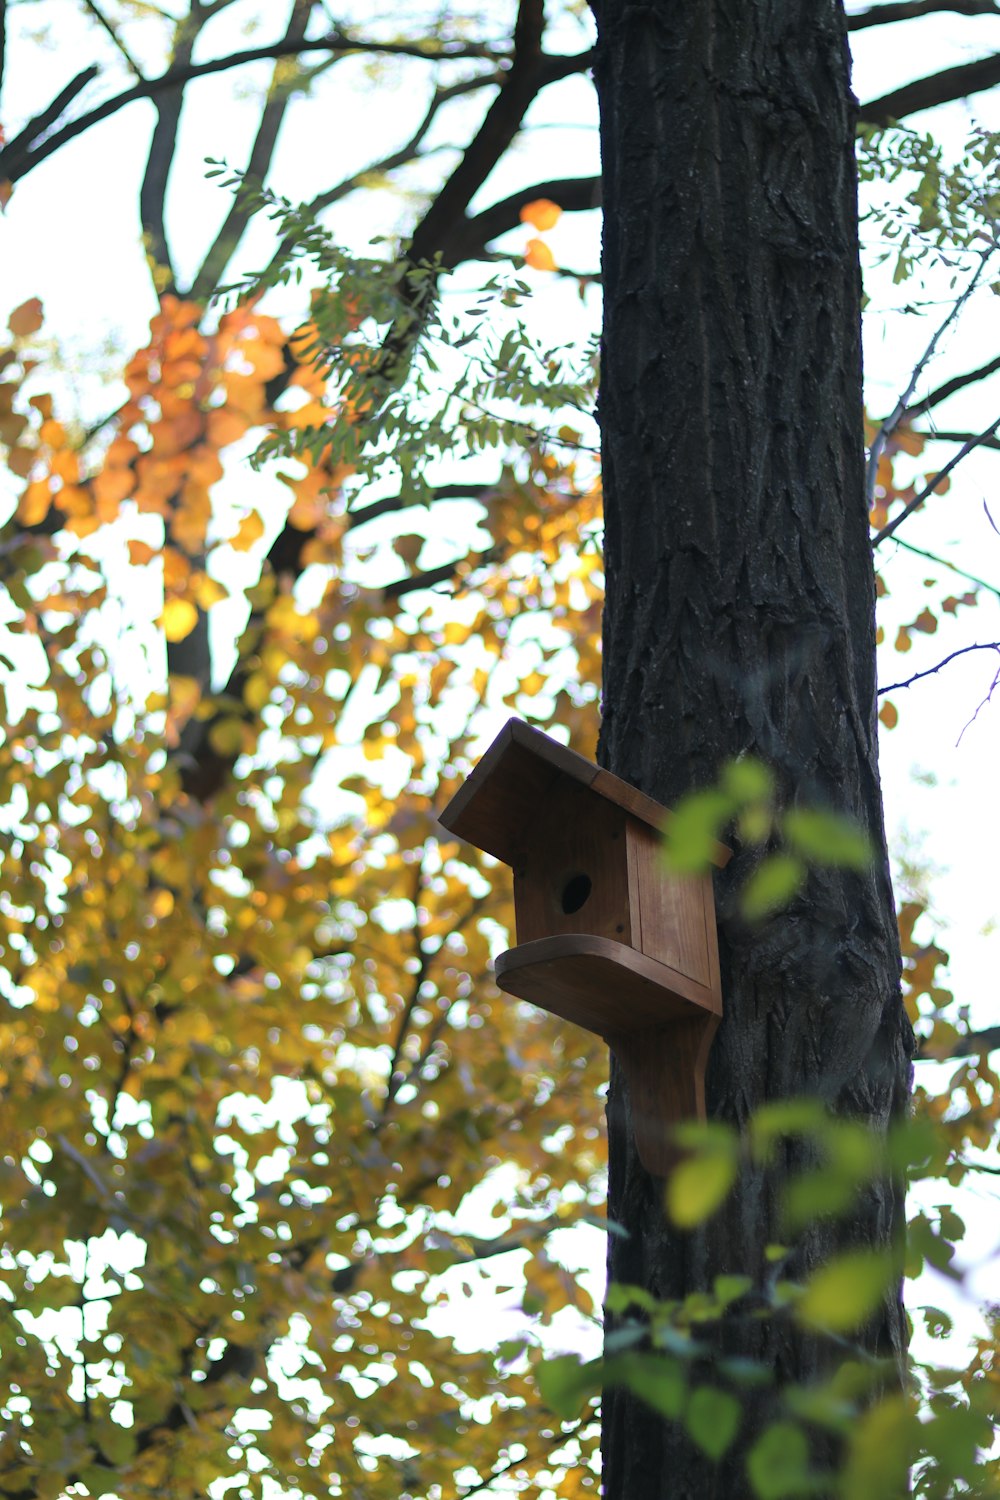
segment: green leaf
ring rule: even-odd
[[[786,906],[802,886],[806,876],[806,868],[800,860],[788,854],[778,853],[769,856],[762,862],[743,888],[741,899],[741,912],[747,921],[759,921]]]
[[[714,1294],[718,1302],[725,1306],[743,1296],[753,1286],[752,1277],[741,1275],[720,1275],[715,1278],[713,1285]]]
[[[619,1385],[629,1389],[655,1411],[671,1419],[679,1417],[683,1406],[686,1384],[683,1366],[677,1361],[667,1357],[643,1353],[632,1353],[617,1356],[605,1362],[604,1386]]]
[[[840,1488],[842,1500],[882,1500],[906,1493],[906,1476],[910,1461],[914,1432],[914,1420],[904,1397],[897,1395],[883,1400],[861,1416],[854,1426]]]
[[[707,869],[711,864],[715,843],[722,829],[737,809],[732,797],[717,788],[694,793],[683,799],[673,812],[664,830],[662,856],[668,870],[678,874],[698,873]]]
[[[776,1422],[767,1428],[748,1454],[747,1469],[750,1480],[758,1500],[781,1500],[800,1495],[809,1490],[809,1449],[805,1435],[799,1427],[787,1422]]]
[[[546,1360],[536,1368],[535,1377],[542,1400],[562,1420],[569,1421],[577,1417],[586,1399],[600,1390],[604,1361],[599,1359],[583,1363],[577,1355],[565,1354]]]
[[[893,1275],[892,1259],[886,1252],[860,1250],[843,1255],[817,1271],[808,1281],[796,1307],[796,1315],[799,1321],[814,1328],[832,1332],[848,1332],[859,1328],[876,1308]]]
[[[668,1181],[666,1192],[666,1208],[671,1219],[678,1227],[690,1229],[703,1222],[715,1212],[729,1193],[737,1174],[737,1155],[733,1150],[701,1154],[685,1159],[673,1171]]]
[[[711,1460],[718,1460],[729,1448],[740,1426],[742,1411],[741,1402],[728,1393],[706,1385],[693,1390],[685,1415],[685,1427],[694,1441]]]
[[[799,1098],[774,1101],[757,1109],[750,1122],[750,1143],[755,1160],[763,1164],[769,1159],[774,1143],[786,1137],[816,1135],[825,1127],[829,1120],[827,1109],[819,1099]]]
[[[744,804],[770,800],[774,791],[774,778],[770,768],[760,761],[748,756],[731,762],[724,768],[721,779],[722,789],[737,803]]]
[[[787,811],[782,818],[782,827],[785,839],[795,852],[810,863],[860,871],[868,869],[874,861],[874,849],[866,832],[857,822],[840,814],[818,809],[794,808]]]

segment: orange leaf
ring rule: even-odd
[[[519,215],[521,222],[529,224],[540,231],[545,231],[554,227],[562,212],[561,207],[549,199],[540,198],[523,206]]]
[[[890,700],[886,700],[882,705],[878,716],[880,721],[887,729],[891,729],[895,727],[898,721],[898,712]]]
[[[143,541],[131,538],[128,543],[130,562],[136,566],[142,566],[148,564],[156,555],[156,549]]]
[[[245,434],[251,424],[244,415],[224,408],[215,408],[209,412],[207,423],[208,439],[213,446],[220,448],[235,442]]]
[[[34,481],[27,486],[22,496],[18,507],[17,516],[20,521],[29,526],[39,524],[48,513],[51,501],[51,491],[50,482],[47,478]]]
[[[10,315],[8,322],[8,328],[15,338],[21,338],[26,337],[36,332],[41,328],[43,321],[43,309],[41,301],[37,298],[32,298],[16,307]]]
[[[925,608],[917,617],[913,623],[913,628],[927,634],[934,634],[938,627],[938,622],[936,617],[929,608]]]
[[[135,482],[135,476],[129,468],[106,467],[92,480],[92,488],[96,501],[101,505],[117,505],[132,492]]]
[[[537,270],[552,271],[556,270],[556,262],[548,245],[542,239],[532,238],[528,243],[524,259],[526,264]]]

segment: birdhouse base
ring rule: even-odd
[[[636,1147],[642,1164],[654,1175],[665,1176],[677,1158],[670,1139],[671,1127],[682,1120],[705,1119],[704,1080],[709,1049],[720,1019],[720,1003],[713,991],[676,970],[611,939],[585,934],[566,934],[525,943],[498,956],[495,977],[501,989],[602,1036],[615,1053],[626,1075]]]

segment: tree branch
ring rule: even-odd
[[[267,175],[287,108],[297,86],[297,80],[286,78],[276,62],[246,169],[246,175],[262,183]],[[205,301],[220,283],[226,267],[236,250],[252,212],[240,194],[235,194],[227,215],[191,284],[189,295],[192,300]],[[317,0],[293,0],[283,42],[302,43]]]
[[[98,65],[90,65],[75,76],[43,111],[29,120],[19,133],[10,140],[0,151],[0,179],[11,182],[16,181],[25,174],[17,169],[18,156],[28,156],[32,143],[55,123],[75,97],[85,89],[99,74]]]
[[[990,650],[1000,653],[1000,642],[977,643],[955,651],[939,662],[936,666],[914,674],[910,678],[878,689],[879,696],[908,687],[921,679],[934,675],[955,659],[975,651]]]
[[[895,0],[897,2],[873,6],[863,11],[847,14],[847,26],[849,31],[863,30],[875,26],[918,18],[931,14],[948,12],[969,16],[992,14],[1000,14],[1000,4],[995,0]]]
[[[980,257],[980,261],[968,283],[949,311],[947,316],[935,331],[925,350],[915,365],[905,388],[891,413],[881,425],[871,445],[867,469],[866,486],[869,509],[874,505],[879,462],[891,435],[902,420],[921,374],[935,354],[939,343],[948,329],[958,318],[964,305],[972,295],[985,269],[993,249],[991,245]]]
[[[908,115],[990,89],[1000,82],[1000,52],[984,58],[944,70],[936,74],[917,80],[861,106],[860,118],[863,122],[883,126]]]
[[[932,407],[939,404],[961,390],[986,378],[1000,369],[1000,355],[983,366],[959,376],[953,377],[916,402],[907,407],[903,414],[903,420],[913,420],[924,414]]]
[[[16,182],[67,142],[139,99],[150,99],[190,81],[255,62],[312,52],[353,53],[410,57],[434,62],[481,58],[497,61],[507,55],[492,47],[472,43],[446,42],[434,47],[397,43],[382,43],[351,37],[340,29],[324,36],[295,43],[283,41],[240,51],[202,63],[175,64],[158,77],[140,83],[104,101],[36,146],[35,142],[63,111],[68,103],[100,72],[95,64],[84,71],[38,116],[34,118],[0,154],[0,176]],[[205,7],[200,14],[207,18],[211,11]]]
[[[599,207],[601,202],[601,180],[599,176],[553,180],[533,184],[522,189],[466,220],[455,235],[450,259],[456,262],[476,256],[492,241],[520,224],[520,212],[527,204],[540,198],[550,199],[566,212],[584,211]]]
[[[921,1043],[917,1053],[918,1060],[926,1060],[943,1061],[955,1058],[974,1056],[1000,1048],[1000,1026],[992,1026],[981,1031],[971,1032],[960,1036],[942,1052],[928,1052],[926,1039]]]
[[[98,6],[95,0],[83,0],[83,4],[87,10],[96,20],[101,27],[105,31],[135,77],[141,81],[145,79],[142,71],[114,27]]]
[[[1000,599],[1000,588],[987,582],[963,569],[948,559],[913,544],[896,536],[894,540],[896,545],[952,571],[957,575],[990,592]]]
[[[948,476],[967,455],[994,435],[1000,427],[1000,418],[997,418],[990,426],[981,433],[969,439],[954,456],[924,487],[903,509],[900,513],[885,525],[874,537],[871,544],[873,549],[896,531],[900,525],[934,493],[943,478]]]
[[[166,232],[164,214],[167,185],[176,150],[179,123],[184,101],[184,86],[177,84],[155,100],[157,116],[139,196],[140,218],[155,291],[175,290],[175,277]],[[190,64],[194,47],[207,18],[193,7],[179,22],[175,32],[174,58],[182,68]]]
[[[514,139],[526,111],[541,86],[542,51],[541,44],[544,25],[544,0],[520,0],[514,34],[514,52],[511,64],[500,91],[460,162],[416,227],[410,243],[409,259],[413,265],[430,264],[444,248],[449,232],[463,220],[470,201]]]

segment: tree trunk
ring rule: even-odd
[[[734,898],[760,854],[743,848],[716,882],[725,1016],[708,1065],[708,1114],[741,1125],[763,1100],[809,1094],[881,1131],[906,1104],[912,1039],[900,998],[898,942],[884,840],[877,762],[873,573],[864,490],[855,121],[844,16],[839,0],[592,0],[600,29],[595,70],[602,115],[605,319],[600,407],[606,516],[606,575],[602,764],[669,806],[694,787],[714,782],[724,761],[748,752],[775,768],[781,803],[831,807],[863,824],[883,856],[870,875],[814,870],[804,893],[777,917],[753,928],[740,921]],[[718,1273],[763,1274],[766,1246],[781,1237],[774,1210],[781,1173],[744,1173],[725,1209],[694,1235],[673,1232],[662,1213],[662,1185],[644,1172],[632,1144],[624,1079],[614,1067],[609,1105],[609,1215],[630,1232],[610,1239],[609,1276],[671,1299],[710,1286]],[[704,1500],[748,1494],[744,1449],[768,1418],[768,1399],[749,1414],[738,1449],[717,1466],[626,1390],[605,1395],[605,1495],[612,1500]],[[869,1190],[850,1221],[825,1221],[809,1233],[788,1274],[794,1278],[844,1245],[888,1246],[903,1230],[900,1192],[887,1182]],[[734,1320],[725,1347],[765,1360],[781,1382],[803,1382],[829,1368],[829,1346],[784,1324]],[[907,1335],[895,1291],[860,1340],[901,1367]]]

